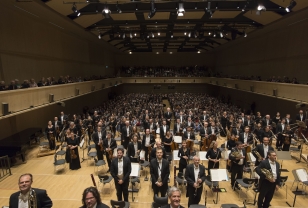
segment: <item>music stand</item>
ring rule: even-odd
[[[81,163],[85,160],[84,155],[84,150],[83,146],[85,142],[84,138],[83,138],[79,145],[79,146],[83,151],[83,157],[80,159],[82,159],[80,163]]]
[[[203,164],[203,161],[207,161],[208,159],[206,157],[207,151],[199,151],[199,157],[202,164]]]
[[[140,167],[139,163],[131,163],[131,171],[130,176],[131,178],[134,177],[139,177]],[[132,178],[131,181],[131,185],[132,185],[131,189],[127,189],[129,190],[127,191],[132,193],[132,202],[134,202],[135,197],[133,195],[134,192],[138,193],[139,191],[139,189],[134,189],[133,186],[134,186],[133,183]]]
[[[286,169],[282,169],[283,160],[292,160],[291,155],[289,151],[277,151],[276,153],[278,161],[279,160],[281,160],[281,164],[280,171],[283,172],[290,172]]]
[[[228,181],[228,178],[227,169],[213,169],[209,170],[211,171],[211,180],[212,182],[217,181],[217,182],[222,181]],[[213,201],[215,205],[216,204],[218,203],[218,196],[219,192],[226,192],[226,189],[224,188],[219,188],[216,187],[212,188],[212,191],[217,193],[216,198],[216,203],[214,199]]]

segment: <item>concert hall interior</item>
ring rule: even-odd
[[[131,208],[156,207],[179,207],[158,205],[155,201],[154,192],[171,194],[181,190],[180,205],[193,208],[206,207],[256,207],[268,207],[268,201],[271,208],[293,207],[306,207],[308,177],[307,173],[308,159],[308,63],[308,0],[107,0],[74,0],[70,1],[50,0],[0,0],[0,187],[0,206],[9,206],[15,192],[19,195],[21,175],[27,173],[33,174],[32,190],[45,189],[53,203],[52,207],[82,207],[85,188],[97,186],[102,203],[112,208],[111,200],[122,201],[122,194]],[[20,193],[19,208],[23,205],[24,194]],[[38,208],[40,204],[28,206]]]

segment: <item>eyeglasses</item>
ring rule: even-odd
[[[85,198],[85,201],[91,200],[95,199],[95,197],[91,197],[89,198]]]

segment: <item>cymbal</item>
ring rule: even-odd
[[[297,121],[298,126],[300,127],[307,128],[306,124],[302,121]]]

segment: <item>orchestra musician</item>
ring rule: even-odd
[[[186,140],[182,140],[182,146],[180,149],[179,147],[178,156],[180,158],[179,165],[179,172],[182,172],[183,174],[183,168],[184,170],[187,166],[189,162],[190,156],[190,150],[191,149],[187,148]]]
[[[105,150],[106,154],[106,157],[108,165],[109,168],[107,172],[111,171],[110,170],[111,165],[112,157],[114,150],[117,146],[116,140],[114,138],[113,139],[111,134],[112,133],[108,132],[107,133],[106,139],[103,139],[103,146]]]
[[[139,156],[141,149],[141,142],[138,141],[138,137],[135,135],[134,134],[132,142],[129,143],[127,151],[127,155],[129,158],[131,162],[138,162],[139,160]]]
[[[162,149],[163,153],[162,157],[165,159],[167,159],[166,154],[165,148],[161,146],[163,145],[162,144],[160,140],[156,140],[156,147],[152,148],[150,156],[150,161],[155,158],[156,158],[157,154],[156,156],[156,151],[157,147],[158,149]]]
[[[166,119],[166,123],[169,127],[171,123],[172,114],[170,109],[168,106],[167,111],[164,115],[165,121]]]
[[[184,207],[180,205],[181,197],[181,192],[178,188],[173,186],[174,187],[170,187],[168,190],[167,196],[168,196],[170,203],[171,204],[164,205],[160,207],[162,208],[184,208]]]
[[[65,121],[66,122],[68,118],[67,114],[66,116],[63,111],[60,113],[60,117],[59,115],[58,119],[61,123],[61,125],[64,125]]]
[[[55,144],[56,140],[55,142],[56,131],[54,126],[51,121],[49,121],[47,126],[45,130],[46,135],[49,142],[49,146],[50,150],[55,150]]]
[[[236,142],[236,147],[232,149],[230,155],[229,154],[229,158],[231,161],[231,186],[233,190],[235,190],[234,188],[240,189],[240,188],[236,182],[236,179],[241,179],[243,176],[243,168],[245,167],[246,163],[246,153],[245,149],[243,149],[244,144],[240,141]],[[233,152],[237,152],[239,153],[236,158]]]
[[[209,136],[210,134],[215,135],[218,133],[218,130],[217,130],[215,122],[212,122],[210,127],[208,127],[208,132]]]
[[[286,125],[286,128],[282,134],[283,138],[282,139],[283,142],[282,147],[282,151],[289,151],[290,148],[291,140],[294,136],[294,134],[292,130],[291,129],[290,125]]]
[[[306,120],[306,116],[303,112],[303,110],[299,110],[299,114],[296,115],[296,121],[305,121]]]
[[[79,143],[73,132],[69,133],[71,134],[70,137],[67,138],[67,153],[69,150],[69,168],[72,170],[77,170],[81,168],[79,155],[78,146]]]
[[[125,122],[125,126],[122,128],[121,133],[121,146],[122,144],[124,148],[127,149],[128,145],[128,143],[129,143],[131,139],[131,135],[133,134],[133,129],[128,120],[126,121]]]
[[[155,148],[156,153],[156,157],[151,160],[150,165],[150,171],[152,182],[152,188],[154,193],[154,197],[156,195],[158,196],[159,191],[160,193],[162,198],[163,197],[165,196],[168,188],[168,181],[170,173],[169,164],[169,162],[164,158],[163,157],[163,151],[160,147],[156,147],[158,148]]]
[[[265,137],[263,139],[263,144],[259,144],[253,149],[252,153],[256,159],[255,166],[258,166],[262,160],[264,160],[268,157],[267,156],[268,151],[272,150],[272,151],[274,150],[272,146],[269,145],[269,138]],[[255,151],[259,153],[262,158],[261,160],[259,160],[257,155],[256,155]]]
[[[171,153],[171,146],[173,138],[170,132],[171,131],[167,131],[165,136],[164,137],[162,141],[163,141],[164,147],[166,152]]]
[[[290,125],[293,124],[293,120],[290,118],[290,114],[286,114],[285,121],[286,119],[286,125]]]
[[[180,119],[180,122],[181,124],[185,123],[185,116],[183,115],[183,111],[180,111],[179,115],[175,118]]]
[[[54,117],[54,120],[53,125],[55,128],[55,137],[57,141],[60,141],[60,134],[62,130],[62,126],[60,120],[59,122],[58,117]]]
[[[149,129],[150,130],[150,134],[151,132],[153,136],[157,134],[156,133],[157,126],[154,124],[153,119],[149,119],[149,124],[148,122],[147,128],[144,129]]]
[[[282,118],[281,123],[278,123],[276,129],[276,133],[277,137],[276,146],[277,149],[281,149],[283,144],[283,137],[282,133],[284,132],[286,124],[285,126],[285,119],[283,119]]]
[[[180,119],[176,119],[176,124],[175,122],[173,130],[177,136],[182,136],[184,127],[184,125],[180,123]]]
[[[227,112],[225,111],[224,110],[222,117],[221,115],[220,121],[222,128],[225,130],[227,126],[228,122]],[[227,136],[223,134],[225,133],[224,132],[226,131],[222,131],[223,135],[222,133],[222,136]]]
[[[164,137],[166,133],[166,132],[170,130],[168,125],[166,125],[166,120],[163,120],[162,126],[160,128],[160,137],[161,139],[164,138]]]
[[[186,197],[189,197],[188,202],[188,207],[193,204],[199,204],[201,197],[203,189],[203,183],[206,179],[205,168],[203,165],[199,164],[200,163],[200,159],[198,156],[194,156],[193,159],[193,164],[189,164],[186,168],[185,174],[185,178],[187,182],[187,190]]]
[[[182,140],[195,140],[195,135],[191,127],[187,127],[187,129],[184,133],[182,137]]]
[[[203,127],[200,128],[199,134],[201,138],[200,148],[200,152],[203,145],[203,143],[204,137],[207,141],[208,137],[208,122],[205,121],[203,124]]]
[[[260,122],[262,126],[262,117],[260,112],[257,112],[255,117],[255,121],[258,125]]]
[[[150,162],[148,155],[149,157],[149,148],[152,144],[153,146],[155,142],[154,136],[150,134],[150,129],[146,129],[144,136],[143,134],[142,144],[142,148],[145,152],[145,160]]]
[[[267,155],[268,159],[264,160],[260,163],[256,169],[257,174],[260,176],[259,189],[258,204],[258,208],[268,208],[273,197],[275,190],[277,191],[279,189],[280,185],[280,164],[276,161],[277,157],[275,151],[270,150]],[[271,180],[266,178],[265,174],[262,173],[261,169],[266,169],[273,173],[274,178]]]
[[[195,126],[190,116],[187,118],[186,128],[186,130],[189,126],[194,132]]]
[[[122,196],[123,194],[124,201],[128,202],[128,192],[129,178],[131,171],[131,162],[128,157],[123,156],[124,152],[124,148],[118,148],[117,151],[117,157],[112,160],[111,165],[110,172],[114,180],[115,184],[116,192],[118,201],[122,201]]]
[[[97,156],[98,160],[103,160],[103,152],[104,154],[103,147],[103,138],[104,140],[102,130],[100,126],[98,126],[97,130],[98,131],[93,134],[93,142],[95,143],[95,147],[97,151]]]
[[[24,173],[26,174],[22,174],[19,178],[18,184],[20,191],[14,193],[10,196],[9,203],[9,208],[28,207],[33,207],[29,204],[29,194],[34,195],[35,192],[35,196],[36,194],[35,201],[32,202],[37,205],[37,208],[51,208],[53,204],[52,200],[50,198],[47,194],[46,190],[42,189],[32,188],[31,186],[33,182],[33,178],[32,174],[28,173]]]
[[[262,126],[265,127],[271,125],[272,125],[272,120],[270,119],[270,115],[266,115],[264,119],[262,121]]]
[[[208,175],[211,175],[210,170],[213,169],[219,169],[219,161],[221,157],[221,152],[217,147],[217,143],[216,141],[212,141],[210,148],[207,152],[206,157],[208,160]]]
[[[200,121],[203,123],[208,120],[208,116],[209,117],[206,112],[207,111],[203,111],[203,113],[200,117]]]
[[[263,142],[263,138],[266,137],[270,139],[270,143],[271,145],[273,134],[271,130],[270,131],[270,126],[266,126],[264,129],[264,131],[262,133],[262,139],[260,140],[261,144]]]
[[[100,194],[96,187],[89,187],[85,189],[82,195],[82,200],[83,206],[79,207],[82,208],[108,208],[110,207],[103,203],[102,204]]]
[[[263,132],[263,131],[261,127],[261,123],[257,123],[259,124],[255,124],[258,126],[254,129],[253,133],[257,139],[258,141],[259,139],[260,143],[262,143],[263,137],[262,138]]]
[[[241,133],[239,137],[239,141],[241,141],[244,146],[245,147],[250,146],[248,145],[253,143],[253,137],[250,133],[249,130],[250,132],[250,128],[247,126],[246,126],[243,133]]]
[[[225,147],[229,150],[233,150],[231,149],[233,148],[236,146],[235,135],[233,134],[231,134],[231,138],[227,141],[227,146]]]

